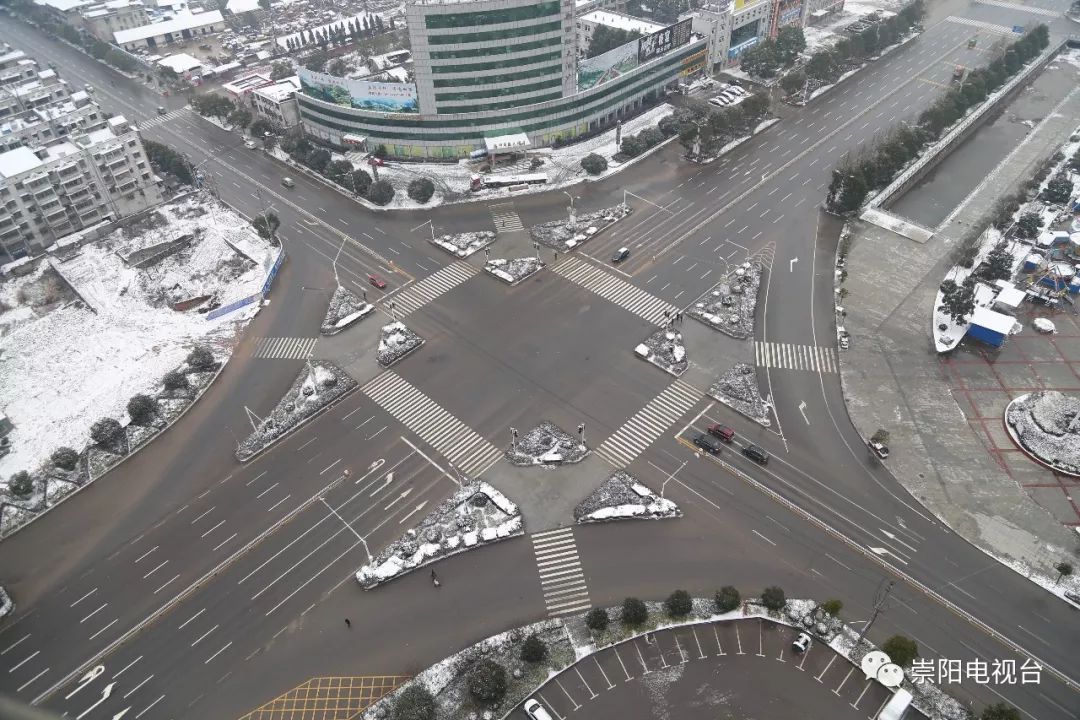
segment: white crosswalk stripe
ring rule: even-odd
[[[756,364],[762,367],[832,373],[838,372],[838,363],[834,348],[773,342],[755,342],[755,352]]]
[[[703,396],[696,388],[680,380],[676,380],[640,410],[595,450],[598,455],[616,467],[624,467],[628,465],[695,404]]]
[[[968,26],[999,34],[1010,35],[1015,35],[1012,29],[1004,26],[964,17],[949,16],[945,19],[950,22]]]
[[[980,4],[1003,8],[1051,17],[1062,17],[1062,12],[1051,10],[1045,8],[1013,2],[1008,2],[1004,0],[974,0],[976,4]]]
[[[493,219],[497,232],[502,233],[509,232],[522,231],[525,229],[523,224],[516,212],[513,203],[501,203],[488,206]]]
[[[577,613],[590,608],[591,604],[573,534],[573,528],[569,527],[531,534],[544,600],[549,616],[554,616]]]
[[[666,320],[665,313],[674,314],[679,308],[604,270],[576,257],[571,256],[553,268],[556,273],[654,324],[663,325]]]
[[[137,125],[140,130],[147,129],[156,126],[185,115],[190,112],[190,105],[185,107],[171,111],[163,115],[158,115],[148,119],[137,122]]]
[[[433,301],[446,292],[474,276],[478,271],[469,264],[459,261],[455,262],[410,286],[396,296],[389,298],[394,304],[399,315],[406,315]]]
[[[364,386],[363,391],[382,407],[445,457],[462,473],[470,478],[478,477],[501,457],[502,452],[397,374],[388,370]]]
[[[306,359],[311,358],[318,338],[289,337],[257,337],[256,346],[252,356],[256,358],[271,359]]]

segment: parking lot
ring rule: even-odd
[[[595,718],[699,718],[817,718],[862,720],[875,718],[892,693],[876,681],[866,680],[860,670],[823,643],[815,641],[805,654],[793,653],[791,645],[798,632],[787,626],[758,618],[708,623],[654,632],[593,654],[556,676],[532,695],[557,720],[583,714]],[[529,720],[521,705],[510,715],[516,720]]]

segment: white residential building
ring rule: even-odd
[[[300,88],[299,78],[294,76],[273,84],[267,85],[256,89],[248,95],[254,113],[259,117],[264,118],[279,128],[291,128],[298,124],[300,120],[296,94]]]
[[[81,8],[82,25],[88,32],[103,42],[113,42],[115,32],[134,28],[148,24],[150,20],[144,5],[140,0],[110,0],[106,2]]]
[[[636,32],[643,36],[662,30],[665,26],[660,24],[614,11],[604,10],[594,10],[578,17],[575,22],[578,58],[582,60],[586,57],[590,43],[597,27],[602,25],[607,27],[632,33]]]

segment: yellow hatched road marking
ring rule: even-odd
[[[408,680],[410,676],[391,675],[381,676],[363,676],[321,677],[313,678],[281,695],[244,716],[239,720],[352,720],[373,704]]]

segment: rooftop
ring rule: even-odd
[[[291,78],[287,78],[277,83],[258,88],[255,93],[273,102],[282,102],[295,94],[300,88],[299,78],[295,76]]]
[[[0,154],[0,177],[10,178],[29,171],[41,166],[42,162],[31,149],[24,147],[19,147],[4,153]]]
[[[61,12],[66,12],[84,6],[92,4],[89,0],[35,0],[35,4],[50,7]]]
[[[203,65],[202,61],[186,53],[177,53],[158,60],[157,64],[167,67],[180,74],[202,67]]]
[[[980,307],[975,310],[971,320],[972,325],[976,325],[1006,335],[1010,333],[1016,321],[1013,317],[989,309],[985,307]]]
[[[583,15],[581,19],[593,23],[628,31],[636,31],[646,35],[663,29],[665,26],[657,23],[616,12],[601,10],[596,10]]]
[[[219,10],[193,14],[182,14],[170,20],[115,32],[114,37],[117,44],[123,44],[147,39],[168,33],[178,33],[212,24],[223,24],[223,17]]]

